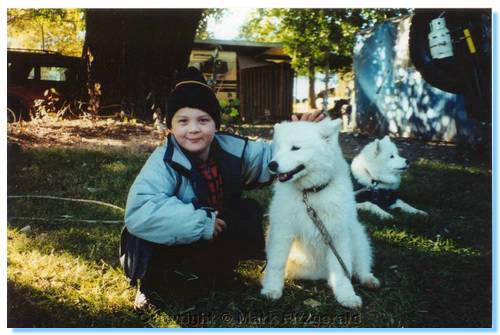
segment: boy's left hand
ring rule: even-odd
[[[223,220],[218,217],[219,213],[218,211],[215,212],[216,216],[216,220],[214,226],[214,230],[212,239],[215,239],[227,226],[224,220]]]
[[[326,114],[321,110],[316,110],[310,113],[305,113],[301,115],[300,120],[294,113],[292,116],[292,121],[302,121],[319,122],[325,118]]]

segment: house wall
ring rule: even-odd
[[[288,63],[280,63],[262,67],[248,68],[240,72],[240,87],[239,87],[241,106],[240,107],[241,116],[247,121],[277,121],[290,119],[292,113],[293,95],[293,82],[294,72]]]
[[[240,118],[243,122],[264,121],[273,121],[290,119],[292,113],[293,93],[293,79],[294,73],[290,66],[287,62],[277,63],[255,60],[255,64],[243,69],[238,68],[238,51],[220,51],[217,58],[228,63],[228,73],[217,76],[216,95],[220,101],[226,100],[230,97],[240,99]],[[190,60],[190,66],[197,66],[210,59],[213,54],[213,50],[192,49]],[[209,78],[212,74],[206,72],[205,77]],[[247,61],[250,56],[246,55]]]
[[[218,58],[219,59],[226,62],[228,66],[228,72],[224,74],[219,74],[216,78],[217,82],[215,90],[218,99],[223,100],[228,99],[229,95],[233,98],[237,96],[237,71],[238,73],[237,64],[237,54],[233,51],[219,51]],[[189,65],[198,67],[202,63],[209,60],[213,54],[213,50],[205,50],[195,49],[191,52]],[[207,73],[203,75],[208,79],[212,74]]]

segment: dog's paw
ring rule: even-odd
[[[418,211],[414,214],[416,214],[424,216],[428,216],[430,215],[426,212],[422,210],[416,210]]]
[[[281,298],[282,294],[282,289],[273,288],[263,287],[260,293],[267,298],[274,300]]]
[[[338,297],[337,299],[338,303],[344,307],[351,309],[357,309],[361,307],[362,305],[362,300],[359,296],[354,294],[354,295],[347,296],[343,297]]]
[[[361,280],[361,285],[369,289],[376,289],[380,288],[381,284],[379,280],[372,274],[371,273],[368,277]]]

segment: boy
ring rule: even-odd
[[[159,271],[187,263],[192,271],[227,272],[233,268],[240,259],[265,259],[262,219],[263,210],[255,200],[240,198],[244,189],[265,185],[273,182],[267,166],[271,158],[271,147],[268,143],[251,141],[245,138],[217,132],[220,125],[220,107],[216,97],[197,69],[190,66],[180,77],[167,101],[167,126],[171,131],[164,144],[152,153],[131,187],[128,196],[125,217],[125,227],[122,232],[120,250],[120,261],[132,285],[141,280],[134,304],[135,308],[143,308],[148,305],[153,283],[159,275]],[[318,121],[323,118],[315,113],[305,119]]]

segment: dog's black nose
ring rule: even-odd
[[[278,168],[279,165],[278,164],[276,161],[271,161],[268,165],[269,170],[273,172],[276,172]]]

